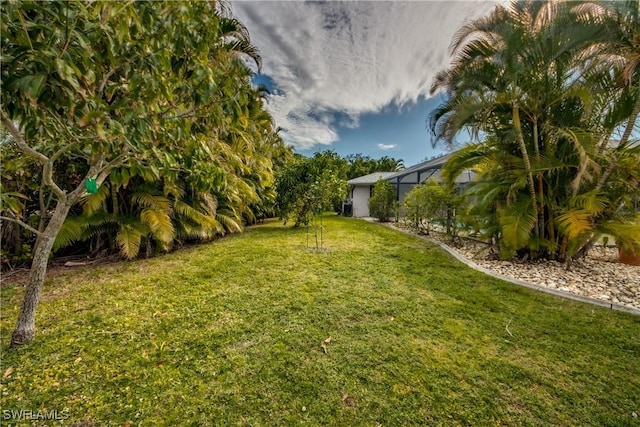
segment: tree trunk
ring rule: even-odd
[[[636,124],[636,120],[640,114],[640,94],[638,94],[632,111],[630,115],[624,132],[621,138],[619,146],[622,146],[626,144]],[[597,191],[601,190],[609,177],[617,165],[618,161],[618,154],[614,151],[607,168],[598,182],[595,189]],[[605,146],[609,143],[606,140]]]
[[[118,187],[111,180],[110,185],[112,204],[112,209],[114,216],[118,216],[120,212],[119,208],[118,195]]]
[[[567,256],[568,238],[565,234],[562,239],[562,242],[559,251],[559,260],[564,262],[565,261],[566,261],[568,257]]]
[[[544,226],[545,221],[544,188],[544,184],[543,173],[539,171],[537,174],[538,194],[539,201],[538,214],[538,236],[543,238],[545,237]],[[537,117],[533,117],[533,134],[535,153],[537,162],[540,163],[541,159],[539,145],[538,121]]]
[[[537,237],[539,237],[538,218],[538,207],[535,186],[531,168],[531,164],[522,131],[520,119],[520,114],[518,106],[514,103],[512,111],[513,117],[513,123],[516,133],[517,140],[521,150],[525,167],[527,174],[527,178],[534,216],[536,219],[536,223],[534,227]]]
[[[146,240],[146,248],[145,258],[151,258],[153,255],[153,246],[151,236],[149,235]]]
[[[552,255],[553,259],[558,259],[558,250],[556,244],[557,244],[555,232],[555,226],[554,213],[549,206],[548,213],[548,224],[549,240],[553,246],[551,246],[555,249]]]
[[[597,240],[596,236],[594,233],[589,239],[574,255],[573,258],[578,259],[584,258],[593,247],[595,244]]]
[[[49,223],[38,240],[34,249],[33,259],[28,281],[23,302],[16,327],[12,335],[10,347],[13,348],[29,342],[33,340],[35,336],[35,316],[46,274],[48,261],[54,241],[63,224],[72,205],[69,199],[65,201],[59,201]]]
[[[44,192],[45,186],[43,182],[42,182],[39,189],[38,194],[39,201],[40,215],[37,229],[41,233],[43,233],[46,227],[46,218],[48,210],[44,200]],[[34,249],[39,245],[41,238],[42,234],[36,235],[36,240],[34,244]]]

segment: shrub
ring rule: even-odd
[[[382,179],[379,179],[374,186],[372,195],[369,200],[369,207],[370,215],[378,219],[379,221],[384,222],[389,221],[389,218],[394,217],[397,211],[398,206],[398,202],[396,201],[395,188],[390,182]]]
[[[403,205],[407,216],[412,226],[421,229],[429,235],[432,223],[446,224],[448,231],[450,223],[453,204],[453,195],[451,191],[444,186],[438,183],[434,179],[430,179],[423,185],[417,186],[408,192]]]

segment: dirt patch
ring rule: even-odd
[[[85,257],[66,257],[53,259],[48,266],[46,279],[54,279],[66,276],[70,273],[78,273],[88,269],[92,269],[97,266],[112,265],[122,262],[122,258],[118,255],[112,255],[96,259],[88,259]],[[30,270],[27,268],[18,268],[8,271],[3,271],[0,275],[0,286],[10,285],[17,286],[25,286],[28,280]]]

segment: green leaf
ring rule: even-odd
[[[508,206],[499,210],[498,214],[503,240],[506,247],[516,250],[527,246],[536,220],[536,218],[532,211],[529,209],[530,205],[527,200],[519,205]]]
[[[64,248],[81,239],[83,233],[89,225],[84,218],[78,217],[68,217],[64,223],[55,239],[52,250],[55,251],[61,248]]]
[[[135,224],[121,224],[120,228],[116,236],[116,241],[118,244],[122,255],[129,259],[135,258],[138,254],[140,247],[142,237],[145,231]]]
[[[55,61],[56,69],[61,78],[69,83],[75,90],[79,90],[80,86],[75,75],[73,68],[60,58],[56,58]]]
[[[556,218],[559,227],[567,236],[570,240],[575,239],[587,232],[590,232],[594,230],[594,225],[592,215],[590,212],[584,209],[571,209]]]

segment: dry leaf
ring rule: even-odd
[[[327,353],[328,355],[327,347],[327,343],[328,345],[331,341],[331,336],[330,336],[324,340],[323,341],[321,345],[321,347],[326,355]]]
[[[350,407],[354,407],[355,405],[354,399],[346,393],[342,396],[342,403]]]
[[[4,373],[3,378],[7,378],[8,377],[13,373],[14,369],[13,367],[8,367]]]

